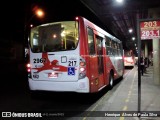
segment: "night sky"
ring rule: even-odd
[[[37,25],[49,22],[54,22],[64,20],[74,19],[74,17],[79,15],[82,16],[83,16],[93,22],[100,26],[103,26],[99,19],[91,12],[78,0],[28,0],[22,1],[18,0],[14,0],[14,1],[7,2],[9,1],[3,1],[5,2],[1,3],[1,9],[0,7],[1,13],[1,27],[0,42],[12,41],[21,42],[24,36],[24,28],[25,24],[27,24],[29,28],[29,24],[33,23],[31,24]],[[42,19],[37,18],[36,15],[29,23],[29,20],[34,13],[35,8],[42,8],[45,12],[45,17]]]

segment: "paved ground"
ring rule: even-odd
[[[87,110],[92,112],[85,116],[87,117],[79,118],[82,120],[109,120],[160,120],[160,86],[155,85],[153,81],[153,66],[151,66],[147,69],[147,73],[146,73],[142,76],[141,77],[141,100],[139,103],[138,98],[139,94],[138,93],[138,69],[136,65],[134,68],[125,75],[123,80],[119,84],[118,82],[118,87],[114,87],[111,94],[111,91],[107,92],[103,97]],[[115,113],[115,114],[122,113],[122,112],[126,113],[126,115],[119,117],[105,117],[106,114]],[[137,117],[138,112],[136,112],[140,109],[141,117]],[[97,116],[101,116],[103,117],[89,117],[92,116]],[[74,120],[76,118],[74,118],[70,120]],[[129,116],[131,113],[132,117]],[[140,102],[140,106],[138,105]],[[101,111],[103,112],[98,112]]]
[[[80,120],[78,119],[85,120],[104,120],[102,119],[111,120],[160,120],[160,116],[156,117],[158,115],[160,115],[160,86],[154,84],[153,79],[153,66],[151,66],[147,69],[147,73],[146,73],[142,76],[141,77],[141,105],[140,105],[142,116],[138,118],[139,117],[88,117],[89,114],[96,114],[93,116],[97,116],[106,115],[103,113],[109,113],[113,111],[118,111],[123,112],[123,111],[127,113],[129,110],[129,113],[135,112],[136,113],[138,109],[138,73],[136,65],[135,67],[124,76],[124,79],[117,84],[115,86],[111,91],[109,91],[87,109],[86,110],[86,111],[90,111],[90,113],[80,118],[70,118],[68,119],[75,120]],[[22,90],[16,93],[23,92],[23,90],[27,90],[26,82],[23,82],[22,79],[17,79],[17,80],[16,84],[14,81],[15,79],[20,77],[14,76],[16,75],[21,75],[22,78],[26,73],[25,69],[25,65],[14,63],[16,64],[11,64],[7,63],[9,64],[1,64],[1,74],[3,78],[8,77],[12,78],[10,75],[16,74],[13,76],[13,81],[5,81],[3,85],[2,83],[0,89],[4,91],[6,88],[5,94],[11,91],[7,91],[7,86],[10,86],[10,89],[17,87],[17,90]],[[24,85],[24,87],[20,89],[20,85]],[[14,86],[10,85],[12,84],[16,85]],[[5,93],[1,93],[2,96],[3,95]]]

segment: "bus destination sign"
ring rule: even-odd
[[[160,21],[149,21],[147,22],[142,22],[140,23],[141,35],[141,40],[149,39],[158,38],[160,37]]]

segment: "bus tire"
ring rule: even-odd
[[[113,87],[113,76],[112,71],[109,76],[109,89],[111,90]]]

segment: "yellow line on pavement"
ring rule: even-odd
[[[109,93],[109,92],[105,94],[101,99],[91,110],[91,112],[95,111],[96,109],[100,104],[107,96]],[[90,113],[88,113],[85,117],[84,116],[82,120],[87,120],[87,117],[91,116],[90,115]]]
[[[128,107],[126,106],[124,106],[123,109],[123,111],[126,111]]]
[[[120,119],[118,120],[124,120],[124,117],[120,117]]]
[[[128,97],[125,101],[125,102],[129,102],[129,101]]]
[[[131,89],[128,94],[129,95],[131,95],[132,91],[131,93]]]
[[[133,87],[136,74],[136,71],[134,74],[134,77],[131,84],[130,89],[128,93],[127,99],[125,99],[125,101],[126,103],[129,102],[131,94],[132,94],[132,91]],[[128,109],[127,105],[126,105],[123,107],[123,111],[126,111]],[[120,117],[120,119],[118,120],[124,120],[124,117]]]
[[[85,117],[81,120],[86,120],[86,117]]]

